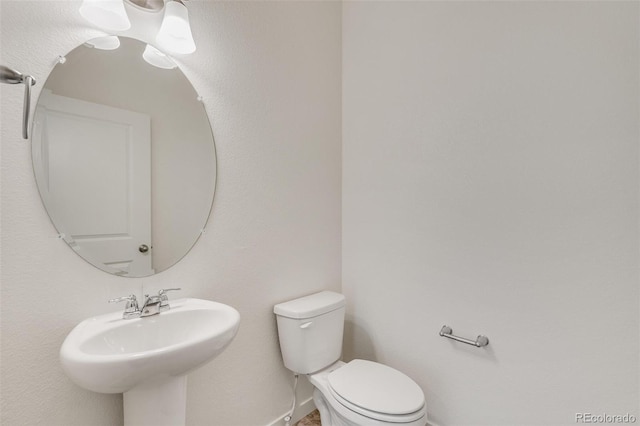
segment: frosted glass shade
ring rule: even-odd
[[[117,49],[120,45],[120,39],[116,36],[103,36],[105,37],[100,37],[89,40],[85,44],[91,47],[103,50],[113,50]]]
[[[166,69],[173,69],[177,67],[177,64],[169,57],[154,47],[147,44],[143,53],[143,59],[148,63],[156,67]]]
[[[185,54],[189,54],[194,52],[196,48],[191,32],[187,8],[181,3],[174,1],[168,1],[165,6],[165,12],[162,24],[156,38],[157,43],[162,49],[172,53]]]
[[[124,8],[123,0],[83,0],[82,4],[79,10],[80,14],[87,20],[97,26],[114,31],[123,31],[130,28],[131,24]]]

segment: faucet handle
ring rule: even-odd
[[[137,300],[135,295],[131,294],[132,295],[124,296],[108,300],[108,303],[116,303],[124,301],[128,301],[129,302],[126,304],[131,304],[136,303],[137,305]]]
[[[127,319],[135,317],[140,313],[137,300],[135,294],[130,294],[132,295],[124,296],[108,300],[109,303],[116,303],[124,301],[127,301],[123,315],[123,319]]]
[[[160,305],[163,309],[165,306],[168,310],[169,303],[168,302],[168,298],[166,294],[166,293],[170,291],[174,291],[183,290],[180,288],[170,288],[166,289],[162,289],[158,292],[158,296],[160,299]]]

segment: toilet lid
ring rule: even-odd
[[[356,359],[330,373],[328,377],[328,382],[333,392],[349,403],[368,411],[392,415],[404,415],[414,413],[422,409],[424,405],[424,395],[421,389],[412,379],[400,372],[388,366],[374,362]]]

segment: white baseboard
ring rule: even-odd
[[[292,421],[289,423],[293,426],[298,421],[316,409],[315,404],[312,397],[298,404],[294,412]],[[285,426],[284,418],[289,412],[283,414],[278,418],[268,424],[267,426]]]

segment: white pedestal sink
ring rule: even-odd
[[[223,304],[199,299],[179,299],[171,302],[171,309],[154,316],[126,320],[122,319],[122,311],[90,318],[83,321],[70,332],[60,349],[60,358],[64,370],[75,383],[86,389],[102,393],[124,393],[124,426],[155,426],[164,425],[179,426],[185,423],[187,373],[201,366],[216,357],[228,346],[235,336],[239,327],[240,315],[234,308]]]

